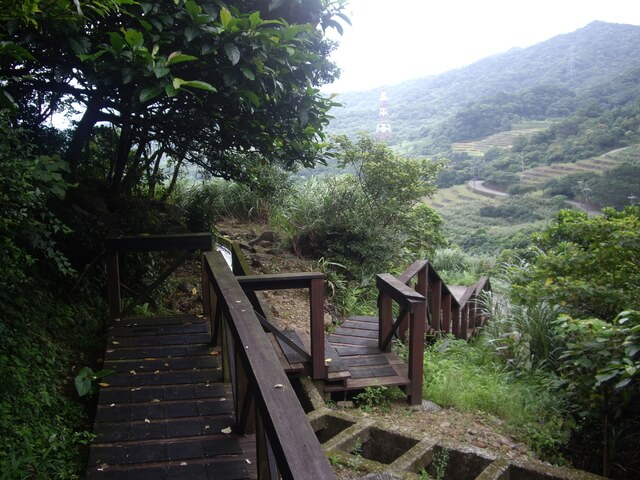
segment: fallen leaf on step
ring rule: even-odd
[[[227,427],[221,430],[221,432],[225,434],[229,434],[233,432],[232,431],[231,427]]]

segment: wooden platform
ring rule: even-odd
[[[389,386],[404,386],[410,384],[406,365],[395,353],[382,353],[378,347],[378,319],[374,317],[354,317],[347,320],[325,339],[325,359],[326,363],[325,392],[335,392],[360,390],[370,386],[380,385]],[[305,360],[285,343],[274,338],[271,342],[277,347],[277,352],[283,366],[289,375],[304,372]],[[308,338],[299,332],[287,330],[282,332],[300,347],[308,351]]]
[[[327,337],[328,346],[335,351],[330,362],[333,375],[328,374],[325,391],[332,392],[358,390],[371,386],[381,385],[386,386],[405,386],[411,383],[408,377],[407,365],[394,353],[383,353],[378,347],[378,318],[358,316],[347,320]]]
[[[223,383],[218,351],[210,346],[209,325],[204,319],[189,315],[180,316],[115,320],[109,332],[104,368],[116,372],[104,378],[100,391],[94,430],[96,439],[91,443],[87,479],[123,480],[146,479],[237,479],[256,478],[255,438],[223,433],[234,426],[232,396],[229,385]]]

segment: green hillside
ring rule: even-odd
[[[392,143],[404,153],[426,155],[449,152],[450,143],[476,140],[498,132],[508,130],[515,124],[524,120],[543,120],[567,116],[590,106],[607,109],[623,105],[638,98],[640,71],[640,27],[628,25],[593,22],[583,28],[524,49],[517,49],[487,58],[464,68],[387,87],[388,105],[393,133]],[[364,92],[344,93],[337,97],[345,106],[332,110],[333,118],[329,132],[353,135],[361,131],[374,132],[377,119],[380,88]]]

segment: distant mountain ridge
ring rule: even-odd
[[[560,35],[527,48],[512,49],[505,53],[492,56],[459,69],[387,87],[388,110],[396,144],[417,139],[440,123],[478,103],[494,104],[507,95],[521,96],[517,101],[526,101],[526,95],[535,95],[530,90],[549,90],[553,96],[546,92],[547,109],[553,105],[550,112],[567,111],[581,107],[589,98],[597,99],[606,93],[610,96],[618,94],[607,86],[614,81],[617,89],[624,88],[619,101],[631,101],[637,98],[640,70],[640,26],[608,23],[597,21],[571,33]],[[381,88],[373,90],[340,94],[337,99],[345,105],[333,110],[334,120],[330,123],[329,132],[353,135],[360,131],[374,132],[378,114],[378,100]],[[520,114],[522,118],[533,117],[530,113],[513,108],[512,118]],[[537,119],[545,116],[538,112]]]

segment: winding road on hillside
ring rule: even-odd
[[[510,196],[508,193],[490,188],[485,185],[485,181],[481,180],[472,180],[468,182],[468,184],[470,190],[476,193],[494,198],[505,198]],[[569,200],[567,200],[566,203],[579,209],[585,212],[590,216],[602,215],[602,211],[597,206],[580,202]]]

